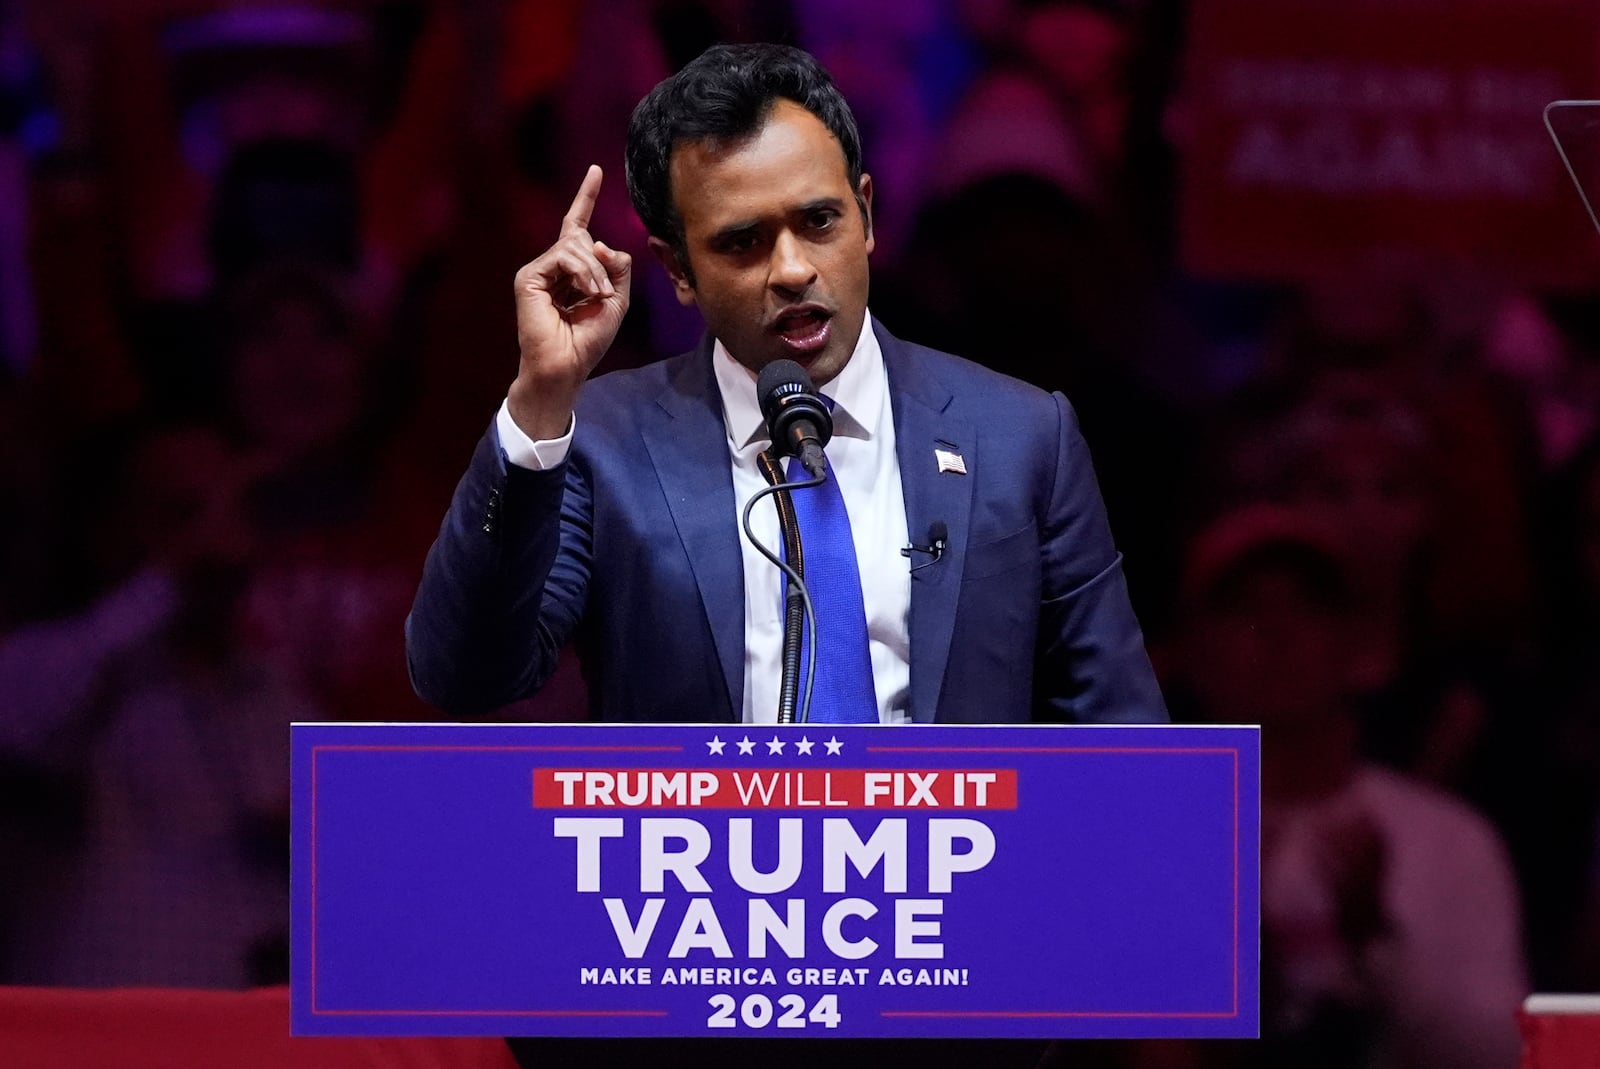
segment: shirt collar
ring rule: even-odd
[[[872,441],[878,431],[887,387],[887,379],[881,350],[868,313],[865,317],[856,345],[849,360],[834,379],[819,388],[819,392],[833,401],[833,435]],[[728,439],[736,452],[756,442],[766,443],[769,438],[756,394],[757,376],[734,359],[720,340],[715,340],[713,350],[713,367],[722,402]]]

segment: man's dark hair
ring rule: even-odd
[[[686,273],[689,268],[682,225],[672,198],[670,168],[673,149],[682,141],[736,142],[758,133],[778,99],[788,99],[808,109],[834,135],[843,150],[849,181],[867,225],[866,207],[858,191],[863,168],[860,137],[852,112],[830,76],[810,54],[790,46],[771,44],[713,45],[677,73],[658,84],[635,108],[628,128],[626,152],[626,178],[631,201],[649,233],[669,243]]]

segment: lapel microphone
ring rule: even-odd
[[[948,526],[943,520],[931,522],[928,533],[929,544],[923,546],[912,541],[900,550],[901,554],[909,559],[914,552],[928,555],[932,558],[919,565],[914,565],[909,569],[913,572],[928,567],[940,560],[947,545],[948,535]]]

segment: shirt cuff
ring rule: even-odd
[[[509,397],[501,405],[496,418],[496,426],[501,448],[509,462],[515,466],[532,470],[546,470],[556,467],[566,459],[570,449],[575,422],[575,413],[564,436],[555,439],[533,440],[517,425],[509,412]]]

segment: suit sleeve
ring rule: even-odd
[[[1035,671],[1035,708],[1041,717],[1057,721],[1087,723],[1163,723],[1169,719],[1127,592],[1120,554],[1115,548],[1089,453],[1070,404],[1060,393],[1052,395],[1056,418],[1055,464],[1049,482],[1041,534],[1042,572],[1041,609]]]
[[[453,716],[479,716],[536,692],[549,678],[584,609],[592,556],[592,499],[578,462],[573,456],[550,470],[533,471],[508,464],[493,425],[480,441],[429,554],[406,627],[407,660],[413,686],[422,699]]]

